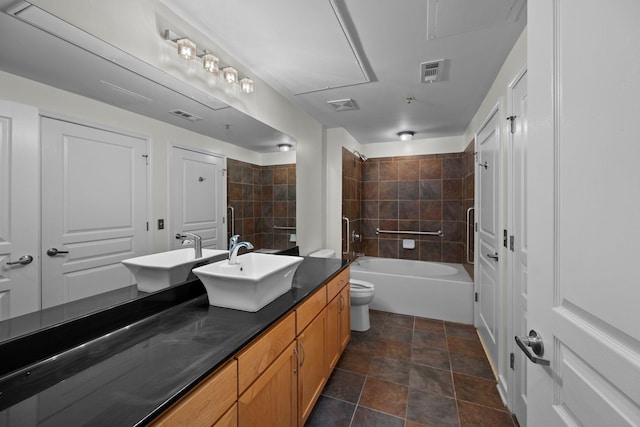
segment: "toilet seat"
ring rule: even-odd
[[[372,283],[355,279],[350,279],[350,289],[351,293],[360,294],[366,294],[374,292],[374,286]]]

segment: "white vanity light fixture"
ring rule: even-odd
[[[415,132],[413,131],[402,131],[398,133],[397,134],[401,141],[411,141],[413,138],[415,134]]]
[[[198,59],[202,64],[203,69],[217,77],[222,77],[227,83],[239,85],[242,93],[250,94],[254,92],[254,83],[252,79],[248,77],[240,78],[237,69],[231,66],[222,66],[218,57],[208,50],[198,51],[196,44],[187,37],[178,36],[167,28],[164,33],[164,39],[176,46],[178,55],[185,60],[193,60]]]

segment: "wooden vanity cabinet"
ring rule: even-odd
[[[150,424],[155,427],[192,426],[223,426],[228,427],[237,426],[237,417],[235,404],[237,397],[237,362],[233,359],[210,376],[158,418]]]

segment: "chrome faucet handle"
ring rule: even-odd
[[[236,234],[231,237],[229,241],[229,250],[231,251],[237,245],[240,235]]]

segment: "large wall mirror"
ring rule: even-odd
[[[177,126],[233,145],[254,153],[269,153],[277,150],[278,144],[287,144],[295,148],[296,141],[287,135],[241,112],[176,78],[82,31],[63,22],[35,7],[31,7],[14,16],[0,11],[0,70]],[[296,187],[295,156],[289,154],[280,165],[277,160],[277,153],[273,153],[266,165],[254,160],[261,156],[242,155],[243,150],[227,153],[212,149],[227,158],[226,193],[228,210],[227,233],[239,233],[243,239],[254,241],[256,248],[283,249],[296,245]],[[100,308],[90,304],[85,308],[57,314],[41,326],[73,317]],[[139,295],[129,290],[106,301],[109,306],[117,300],[135,298]],[[166,169],[166,164],[153,166],[158,170]],[[164,183],[153,190],[162,191]],[[146,251],[154,252],[152,243]],[[36,326],[25,327],[26,333]],[[150,179],[159,174],[155,170]],[[7,337],[0,333],[0,340]],[[43,155],[42,162],[48,161]]]

